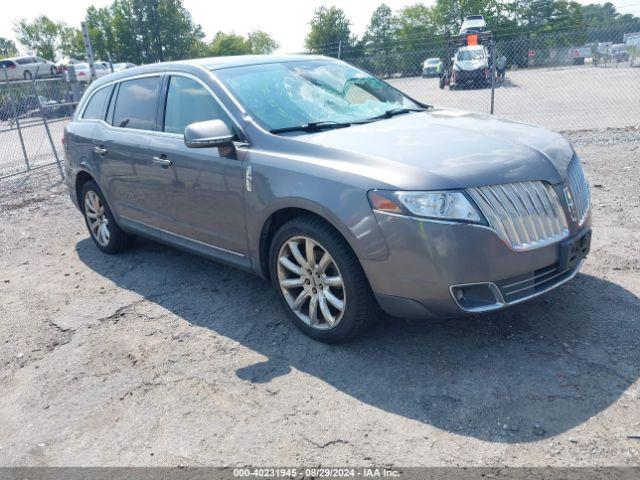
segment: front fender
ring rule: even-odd
[[[272,163],[251,162],[253,179],[252,192],[246,192],[246,210],[248,241],[251,257],[256,270],[260,271],[260,240],[263,229],[273,214],[284,209],[293,208],[304,210],[320,216],[336,228],[346,240],[359,258],[370,260],[385,260],[388,256],[388,249],[384,237],[367,199],[366,191],[361,188],[352,186],[339,178],[329,178],[313,172],[286,169]]]

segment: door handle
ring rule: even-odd
[[[162,167],[163,168],[167,168],[172,165],[172,163],[169,159],[156,156],[155,155],[152,159],[153,163]]]
[[[101,156],[107,153],[107,149],[101,147],[95,146],[94,148],[94,152],[97,154],[101,155]]]

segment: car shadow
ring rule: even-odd
[[[387,318],[360,338],[343,345],[325,345],[308,339],[289,323],[268,283],[258,277],[151,242],[141,242],[131,251],[118,256],[107,256],[99,252],[88,238],[77,243],[77,256],[91,269],[123,288],[134,292],[196,326],[204,327],[234,340],[268,358],[264,361],[238,369],[235,374],[246,382],[265,383],[296,368],[373,407],[461,435],[503,443],[528,442],[551,437],[578,426],[609,407],[637,380],[640,369],[640,352],[636,341],[640,337],[639,298],[615,283],[582,273],[572,282],[530,302],[496,314],[455,320],[411,322]]]

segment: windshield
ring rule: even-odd
[[[462,50],[458,51],[457,59],[460,61],[477,60],[484,59],[484,51],[481,49],[475,49],[473,50]]]
[[[468,19],[470,20],[465,20],[463,23],[463,27],[468,28],[480,27],[484,27],[485,23],[483,19]]]
[[[439,63],[439,59],[435,58],[431,59],[428,59],[425,64],[432,65]]]
[[[270,130],[318,122],[333,122],[348,123],[367,120],[372,117],[381,115],[390,110],[400,108],[416,109],[421,107],[377,78],[344,63],[336,61],[299,61],[256,65],[216,70],[216,74],[257,121]]]

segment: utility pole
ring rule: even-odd
[[[91,79],[92,81],[96,79],[96,73],[92,48],[90,39],[88,29],[86,22],[81,22],[81,26],[82,32],[85,48],[87,59],[90,69]]]

